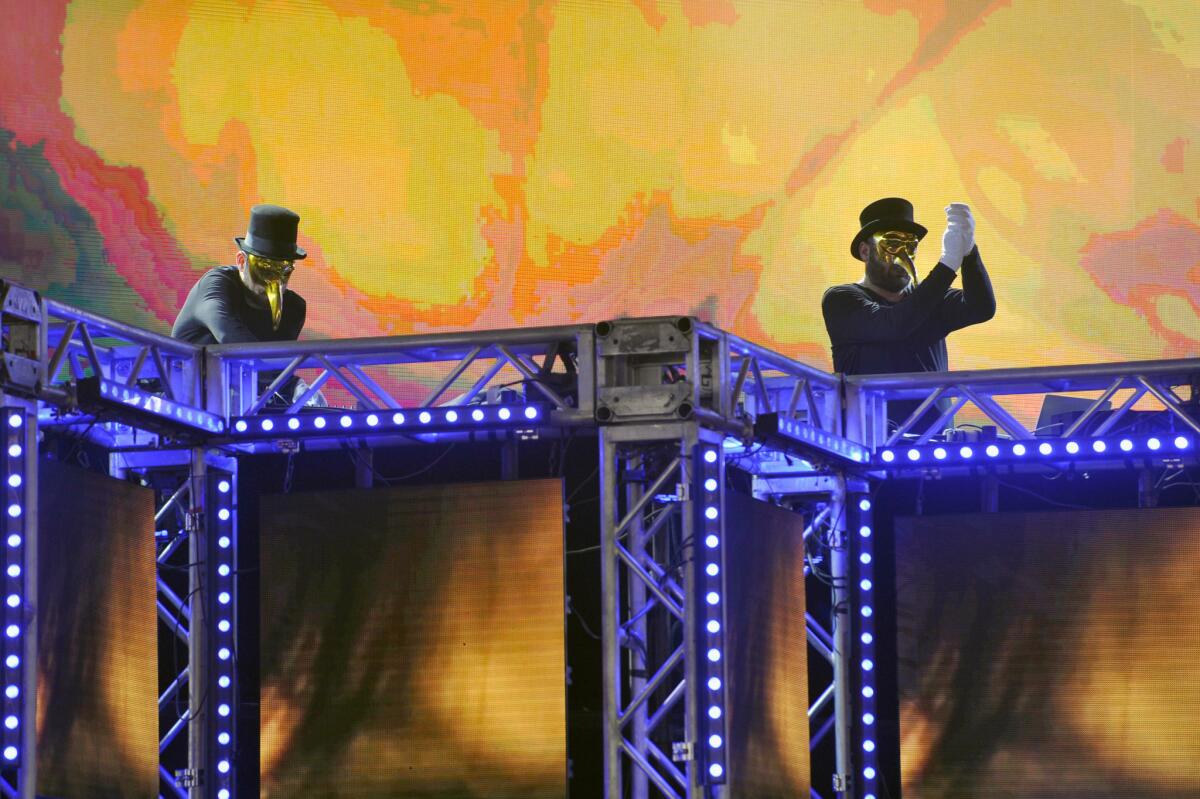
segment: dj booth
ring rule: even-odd
[[[56,436],[70,436],[108,453],[107,473],[128,482],[171,487],[155,494],[158,634],[176,639],[188,654],[177,670],[159,662],[159,795],[233,798],[242,790],[239,736],[245,736],[236,652],[243,643],[240,605],[239,479],[263,457],[303,458],[334,450],[354,450],[362,490],[379,482],[371,458],[391,447],[417,453],[457,442],[495,450],[505,477],[516,477],[517,452],[533,442],[596,438],[598,505],[570,507],[568,514],[597,514],[601,705],[597,795],[647,797],[758,796],[747,774],[761,767],[742,742],[738,653],[755,623],[754,609],[736,605],[739,572],[772,566],[746,561],[745,500],[730,488],[735,470],[747,496],[799,520],[798,548],[809,595],[827,596],[800,617],[807,659],[829,670],[812,689],[808,677],[826,672],[799,667],[807,714],[778,722],[814,749],[822,740],[834,750],[829,774],[796,752],[810,794],[875,799],[880,793],[879,707],[896,685],[878,678],[876,591],[891,577],[878,572],[873,501],[879,485],[893,479],[963,479],[978,487],[980,512],[1000,510],[999,481],[1014,474],[1127,472],[1138,480],[1138,507],[1154,507],[1160,470],[1187,470],[1197,462],[1200,359],[848,378],[823,372],[689,317],[620,319],[585,325],[376,338],[197,347],[56,302],[14,284],[0,282],[6,538],[5,670],[0,793],[32,798],[50,766],[39,754],[39,643],[38,580],[61,554],[39,541],[39,507],[47,508],[38,451]],[[1084,397],[1080,410],[1048,434],[1025,421],[1048,394]],[[908,418],[888,424],[888,402],[919,402]],[[979,422],[946,432],[956,416]],[[83,503],[84,496],[63,495],[51,503]]]

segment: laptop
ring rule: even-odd
[[[1049,394],[1044,397],[1034,432],[1035,437],[1058,437],[1094,403],[1094,399]],[[1111,407],[1111,401],[1105,401],[1091,420],[1097,423]]]

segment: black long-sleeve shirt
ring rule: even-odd
[[[270,308],[252,302],[252,292],[244,285],[236,266],[223,266],[207,271],[192,288],[172,328],[172,337],[199,345],[296,340],[303,327],[306,316],[306,303],[300,295],[290,290],[284,291],[281,321],[278,331],[272,327]]]
[[[991,283],[977,248],[973,248],[962,263],[962,289],[950,288],[956,273],[944,264],[937,264],[920,284],[907,292],[898,302],[893,302],[858,284],[848,284],[830,287],[822,299],[822,310],[832,349],[834,371],[849,375],[944,371],[948,369],[946,337],[952,331],[991,319],[995,315],[996,303]],[[911,402],[889,403],[889,418],[896,423],[903,422],[918,403]]]

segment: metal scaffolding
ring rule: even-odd
[[[19,604],[6,609],[6,679],[19,689],[4,708],[18,723],[3,732],[0,794],[32,798],[36,617],[21,598],[35,595],[38,429],[67,428],[109,451],[111,474],[139,477],[158,489],[159,630],[188,647],[187,666],[161,687],[161,792],[164,797],[236,796],[237,669],[237,458],[334,446],[349,436],[371,448],[486,437],[498,444],[582,428],[595,430],[600,441],[603,712],[605,796],[690,798],[727,796],[723,684],[725,471],[728,452],[753,479],[756,497],[805,512],[809,530],[828,544],[833,614],[827,621],[808,617],[809,654],[832,667],[832,681],[809,700],[814,746],[832,729],[837,757],[832,787],[836,796],[874,797],[875,763],[870,482],[907,470],[971,471],[1046,467],[999,448],[1033,441],[1033,433],[1003,398],[1035,399],[1053,392],[1087,393],[1095,403],[1055,444],[1086,444],[1078,456],[1121,469],[1195,457],[1200,359],[1044,369],[848,378],[825,373],[688,317],[619,320],[588,325],[383,338],[196,347],[42,298],[14,284],[0,282],[0,308],[5,334],[0,389],[10,456],[4,467],[10,506],[20,503],[21,514],[9,517],[8,580]],[[937,426],[970,404],[1001,432],[976,460],[935,454]],[[1162,448],[1110,439],[1148,401],[1177,429]],[[917,399],[921,406],[895,432],[887,429],[887,401]],[[926,411],[947,399],[954,410],[918,430]],[[313,408],[328,393],[354,409]],[[164,572],[186,566],[186,585]]]

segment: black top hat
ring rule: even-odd
[[[299,215],[287,209],[276,205],[262,204],[252,206],[247,235],[243,238],[238,236],[234,239],[240,249],[247,253],[274,260],[297,260],[306,258],[306,251],[296,245]]]
[[[928,229],[914,221],[914,209],[910,202],[902,198],[885,198],[876,201],[865,207],[860,215],[861,229],[852,241],[851,250],[853,257],[860,260],[859,245],[866,237],[883,230],[909,232],[915,234],[920,241],[926,234]]]

